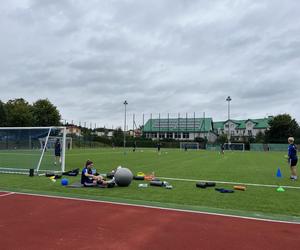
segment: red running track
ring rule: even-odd
[[[120,205],[108,203],[27,195],[19,194],[2,195],[6,193],[0,193],[0,249],[92,249],[132,249],[171,250],[182,249],[265,249],[300,249],[300,224],[280,223],[204,214],[125,205]]]

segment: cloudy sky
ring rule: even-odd
[[[258,1],[248,0],[221,0],[217,1],[205,0],[87,0],[10,0],[0,5],[0,100],[5,101],[21,97],[32,103],[40,98],[47,98],[59,108],[63,119],[91,123],[108,127],[122,125],[124,113],[124,99],[128,101],[128,115],[130,121],[134,112],[138,123],[145,112],[145,120],[151,112],[155,118],[160,112],[162,117],[169,113],[175,117],[179,111],[184,118],[187,111],[191,117],[194,111],[197,116],[213,117],[215,121],[227,119],[227,104],[225,100],[228,95],[232,96],[231,109],[231,117],[236,119],[259,118],[282,113],[290,113],[300,123],[300,1],[262,0]]]

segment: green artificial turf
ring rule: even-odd
[[[55,183],[45,177],[31,177],[19,175],[0,174],[0,189],[5,190],[59,195],[66,196],[144,204],[207,211],[220,211],[232,214],[241,214],[245,215],[282,218],[287,216],[296,220],[300,217],[300,189],[294,189],[286,188],[285,192],[276,192],[276,188],[253,186],[248,186],[246,191],[236,191],[232,194],[224,194],[217,192],[213,188],[201,189],[195,187],[195,181],[183,181],[167,180],[173,185],[173,189],[166,189],[158,187],[138,188],[139,181],[133,181],[129,187],[118,187],[110,189],[90,188],[71,189],[61,186],[59,180]],[[120,149],[92,149],[80,150],[76,149],[67,152],[66,161],[67,169],[82,168],[87,159],[94,161],[94,165],[98,172],[106,173],[120,165],[127,167],[134,173],[141,172],[150,173],[154,172],[156,176],[174,178],[201,180],[209,180],[290,186],[300,187],[299,181],[293,182],[289,180],[289,172],[287,161],[284,157],[285,152],[227,152],[223,155],[213,151],[181,151],[173,149],[165,149],[159,154],[153,149],[144,149],[133,152],[128,150],[126,154]],[[79,182],[80,176],[75,177],[67,177],[70,183]],[[232,189],[234,185],[217,184],[217,187],[222,188]],[[282,178],[276,178],[277,168],[281,168]]]

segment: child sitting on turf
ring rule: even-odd
[[[87,160],[87,161],[84,168],[83,167],[81,178],[81,184],[87,187],[99,185],[104,186],[110,183],[110,182],[105,181],[102,176],[94,174],[92,169],[93,167],[93,162],[89,160]]]

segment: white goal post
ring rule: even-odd
[[[180,148],[181,150],[194,149],[198,150],[199,148],[199,143],[197,142],[180,142]]]
[[[56,173],[65,171],[66,138],[66,127],[56,126],[51,127],[0,127],[0,173],[13,173],[28,174],[30,169],[33,169],[35,174],[40,174],[48,172],[54,172]],[[53,142],[52,141],[54,137],[60,143],[57,143],[56,150]]]
[[[241,151],[245,151],[245,144],[243,143],[224,143],[224,150],[230,150]]]

